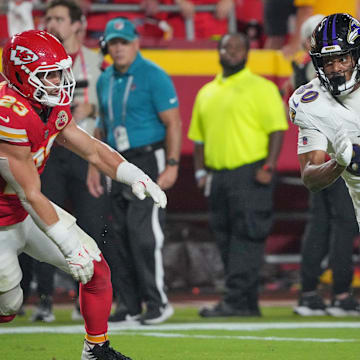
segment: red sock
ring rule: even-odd
[[[0,323],[4,323],[12,321],[16,316],[16,314],[12,314],[14,315],[2,316],[0,314]]]
[[[81,312],[85,321],[85,327],[87,334],[92,335],[106,334],[108,326],[108,318],[110,314],[112,302],[112,290],[110,270],[108,265],[101,254],[102,261],[98,262],[94,261],[94,274],[91,280],[86,285],[80,284],[79,300],[80,304]]]

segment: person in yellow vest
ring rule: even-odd
[[[208,188],[210,200],[210,222],[224,263],[226,282],[226,292],[222,301],[212,308],[202,308],[199,313],[201,317],[231,316],[261,316],[258,304],[258,293],[259,271],[262,263],[266,239],[272,226],[272,201],[277,159],[281,148],[284,132],[288,127],[283,104],[277,86],[270,81],[252,73],[246,66],[250,40],[243,34],[227,34],[221,38],[218,48],[222,72],[212,81],[202,87],[196,97],[188,137],[195,142],[194,158],[195,164],[195,177],[199,188]]]
[[[297,7],[294,32],[290,39],[288,44],[284,46],[282,50],[284,54],[284,56],[289,57],[295,54],[295,52],[301,50],[301,26],[309,17],[315,14],[324,14],[324,16],[336,13],[347,13],[355,17],[360,17],[360,0],[348,0],[344,1],[332,0],[294,0],[294,5]]]

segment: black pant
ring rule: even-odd
[[[258,294],[259,271],[262,264],[266,238],[270,231],[272,223],[273,184],[267,185],[261,185],[255,181],[255,171],[264,163],[262,161],[243,166],[234,170],[214,171],[210,191],[210,222],[224,263],[226,282],[226,292],[223,300],[235,308],[248,308],[252,309],[257,307]]]
[[[351,285],[353,274],[353,264],[352,259],[354,238],[358,232],[358,227],[352,202],[346,186],[343,180],[340,177],[333,185],[317,193],[311,193],[310,218],[306,228],[302,246],[302,261],[301,272],[302,292],[308,292],[316,290],[322,270],[321,263],[327,254],[329,255],[329,265],[333,273],[333,294],[338,294],[349,291]]]
[[[107,240],[108,231],[104,231],[109,224],[109,220],[107,217],[109,204],[107,200],[107,195],[105,194],[98,198],[93,197],[89,192],[86,185],[86,180],[88,163],[80,157],[61,146],[57,146],[52,149],[50,157],[41,176],[42,193],[55,203],[62,208],[69,207],[72,214],[76,217],[78,225],[96,241],[100,249],[103,250],[103,245]],[[38,291],[39,295],[51,295],[53,292],[53,284],[55,269],[52,265],[45,263],[40,263],[35,260],[34,271],[38,281]],[[103,256],[107,257],[106,250]],[[104,179],[102,184],[105,186]]]
[[[115,295],[121,308],[133,315],[142,313],[142,302],[146,303],[148,307],[158,307],[168,302],[164,289],[164,273],[162,260],[163,230],[165,218],[165,211],[155,206],[152,199],[139,200],[133,195],[130,187],[124,184],[113,182],[110,195],[111,203],[111,212],[113,219],[114,242],[106,244],[111,250],[107,251],[112,254],[109,263],[112,274],[112,282]],[[153,151],[127,159],[143,170],[155,181],[159,173],[158,163]]]

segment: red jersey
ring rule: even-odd
[[[59,132],[70,122],[72,118],[69,105],[65,106],[58,106],[51,108],[51,110],[45,123],[30,104],[27,99],[8,87],[7,83],[0,83],[0,141],[5,141],[16,146],[26,146],[30,147],[34,162],[40,175],[49,156],[50,150]],[[4,179],[0,176],[0,226],[6,226],[14,224],[24,220],[27,215],[27,213],[13,189],[8,185]]]

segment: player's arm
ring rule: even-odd
[[[99,261],[100,257],[82,245],[79,233],[76,228],[76,219],[59,208],[55,209],[55,205],[51,203],[47,197],[41,193],[41,184],[39,175],[34,163],[29,147],[12,145],[5,142],[0,142],[0,174],[16,193],[26,211],[27,211],[38,226],[58,247],[63,254],[68,264],[70,272],[76,281],[77,280],[86,283],[91,279],[94,267],[92,263],[93,259]]]
[[[316,150],[301,154],[298,156],[300,165],[301,175],[304,185],[310,190],[315,192],[323,189],[332,184],[342,173],[346,167],[339,164],[335,159],[331,159],[326,162],[326,154],[324,151]]]
[[[58,136],[56,141],[68,149],[72,151],[93,165],[101,171],[116,181],[116,169],[125,159],[117,152],[101,141],[89,135],[75,124],[76,123],[72,120],[61,132]]]
[[[34,219],[37,225],[44,230],[49,226],[57,222],[59,219],[55,210],[50,202],[41,192],[41,182],[30,151],[30,147],[13,145],[5,142],[0,142],[0,171],[2,176],[14,190],[18,196],[24,207]]]
[[[159,113],[159,115],[166,128],[166,153],[167,159],[173,159],[179,161],[180,157],[182,134],[182,127],[180,115],[178,108],[173,108]],[[178,174],[178,165],[167,165],[164,171],[160,174],[157,182],[162,189],[167,189],[171,188],[174,184],[177,178]]]
[[[165,208],[167,201],[165,193],[160,188],[157,184],[153,183],[151,179],[141,170],[134,165],[125,160],[118,152],[99,140],[89,135],[77,126],[73,120],[61,132],[57,138],[57,142],[74,152],[114,180],[130,185],[134,194],[140,199],[144,199],[146,196],[150,196],[158,206]]]

